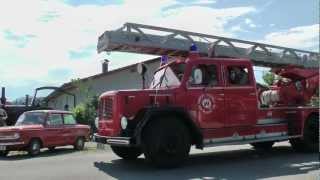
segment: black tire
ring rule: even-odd
[[[299,152],[319,152],[319,115],[314,115],[310,116],[305,123],[303,137],[301,138],[290,139],[290,142],[293,149]]]
[[[142,154],[142,153],[141,149],[133,147],[123,147],[115,146],[111,146],[112,151],[118,156],[125,160],[133,160],[138,159],[136,158]]]
[[[55,148],[57,147],[52,146],[54,147],[48,147],[48,148],[50,152],[54,152],[56,149]]]
[[[41,146],[41,141],[37,139],[34,139],[30,141],[28,148],[28,154],[31,156],[36,156],[40,154]]]
[[[146,158],[149,162],[157,167],[164,168],[171,168],[176,167],[180,165],[188,158],[190,150],[191,145],[189,132],[186,126],[181,122],[177,119],[173,117],[165,117],[153,120],[147,124],[143,132],[143,151]]]
[[[74,145],[74,149],[80,151],[84,149],[85,143],[85,139],[82,137],[78,137]]]
[[[0,157],[6,157],[8,155],[9,151],[0,151]]]
[[[271,147],[275,144],[274,143],[273,141],[268,141],[266,142],[260,142],[252,143],[249,145],[253,146],[254,149],[259,150],[269,150],[273,148]]]

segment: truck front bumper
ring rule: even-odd
[[[103,136],[96,134],[94,134],[94,141],[98,143],[107,144],[117,146],[130,146],[134,145],[132,143],[132,138],[128,137],[117,137]]]

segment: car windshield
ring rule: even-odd
[[[160,88],[165,88],[176,87],[180,85],[184,74],[185,67],[185,63],[174,63],[161,69],[154,74],[153,80],[150,86],[151,89]]]
[[[18,119],[16,123],[16,126],[25,125],[40,125],[44,124],[45,118],[45,113],[41,112],[30,112],[28,113],[23,113]]]

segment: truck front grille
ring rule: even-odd
[[[103,102],[104,102],[103,105],[104,105],[103,110],[103,114],[102,114],[104,119],[111,119],[113,116],[113,99],[112,97],[109,97],[105,98]]]

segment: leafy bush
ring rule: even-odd
[[[90,125],[94,124],[95,117],[97,116],[98,98],[97,96],[92,96],[94,97],[89,98],[83,103],[78,104],[72,111],[78,123],[83,124]]]

